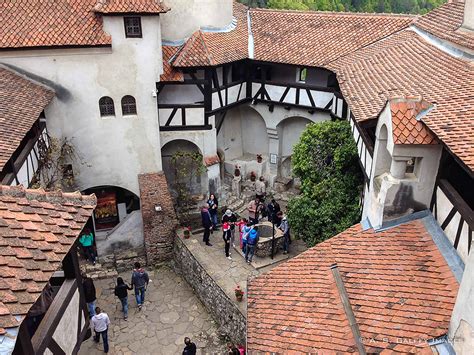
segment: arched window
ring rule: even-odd
[[[105,97],[100,98],[99,103],[100,115],[103,116],[114,116],[115,114],[114,104],[113,99],[107,96],[103,96]]]
[[[136,115],[137,112],[136,107],[136,102],[134,97],[129,95],[122,97],[121,103],[122,109],[122,114],[125,115]]]

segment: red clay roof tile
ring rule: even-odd
[[[57,0],[53,1],[33,0],[7,0],[2,2],[0,37],[0,48],[21,48],[63,46],[90,46],[111,45],[111,37],[103,29],[101,16],[97,15],[92,11],[98,0]]]
[[[438,139],[444,142],[447,147],[464,162],[469,169],[474,170],[474,97],[472,88],[474,87],[474,68],[468,61],[451,56],[430,44],[411,30],[405,30],[357,51],[330,64],[327,68],[336,72],[342,93],[356,119],[362,121],[376,118],[390,97],[411,95],[415,93],[436,107],[420,119]]]
[[[163,73],[160,77],[160,82],[165,82],[182,81],[184,80],[184,76],[182,72],[174,68],[171,63],[174,58],[174,56],[178,53],[182,46],[176,46],[162,45],[163,57]]]
[[[357,352],[355,344],[330,268],[331,264],[337,263],[358,323],[367,352],[380,352],[396,348],[402,352],[423,352],[428,343],[422,341],[414,343],[413,339],[429,339],[446,334],[459,285],[450,270],[421,221],[417,220],[397,226],[385,231],[376,232],[371,229],[363,231],[360,225],[356,225],[249,282],[248,291],[248,346],[250,351],[275,352]],[[406,343],[398,340],[407,339]]]
[[[0,67],[0,172],[5,164],[11,157],[27,133],[38,119],[40,114],[52,99],[54,95],[53,91],[30,81],[4,68]]]
[[[122,13],[129,14],[133,13],[142,14],[154,14],[165,13],[170,10],[162,1],[158,0],[97,0],[97,3],[93,10],[96,12],[106,14],[118,14]]]
[[[460,29],[463,22],[464,9],[465,1],[455,1],[444,4],[421,17],[415,24],[415,26],[435,36],[453,43],[467,48],[474,49],[474,32]]]
[[[394,144],[437,144],[436,138],[429,132],[424,123],[417,119],[417,116],[428,109],[432,108],[431,104],[421,99],[422,98],[416,99],[403,97],[401,98],[393,98],[389,100],[389,104],[392,117],[392,122],[393,138]]]
[[[70,229],[73,225],[82,229],[87,219],[91,216],[96,203],[95,196],[80,196],[80,194],[70,194],[54,192],[49,193],[42,190],[26,190],[21,187],[0,186],[0,200],[3,204],[0,210],[0,262],[2,269],[0,276],[0,328],[18,327],[20,323],[14,316],[24,316],[36,301],[46,283],[55,271],[60,267],[60,263],[77,238],[79,231],[72,233]],[[54,225],[44,223],[50,219],[48,215],[33,213],[37,210],[43,212],[45,206],[50,214],[58,214]],[[26,203],[30,203],[31,209],[28,214],[23,213],[23,207]],[[71,208],[64,205],[74,204],[75,214],[65,211]],[[78,216],[88,217],[78,222]]]

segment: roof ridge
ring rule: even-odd
[[[301,10],[281,9],[259,8],[251,8],[250,11],[261,12],[273,12],[293,14],[302,14],[325,15],[334,15],[351,16],[355,17],[359,16],[364,17],[382,17],[409,18],[416,19],[422,17],[419,15],[408,14],[394,13],[379,13],[357,12],[343,11],[339,12],[335,11],[308,10]]]
[[[95,194],[87,195],[82,195],[80,191],[68,192],[64,192],[60,190],[46,191],[42,188],[38,189],[28,189],[21,185],[14,186],[0,185],[0,196],[7,196],[15,198],[21,198],[23,197],[29,200],[36,200],[42,202],[47,202],[59,204],[74,203],[74,204],[83,206],[90,205],[95,205],[97,201]]]

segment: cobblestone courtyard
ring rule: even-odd
[[[133,354],[181,354],[183,347],[183,338],[188,335],[198,346],[198,353],[205,354],[221,354],[225,352],[225,344],[218,338],[217,326],[205,308],[194,294],[190,286],[169,267],[165,266],[149,272],[152,281],[149,285],[146,295],[146,300],[142,311],[138,311],[132,290],[129,294],[129,317],[127,321],[123,320],[120,302],[114,295],[114,279],[95,280],[95,284],[97,291],[97,304],[109,315],[111,322],[109,333],[110,354],[118,355]],[[95,344],[91,338],[84,342],[78,353],[84,355],[103,354],[103,343]],[[128,282],[130,281],[130,273],[124,273],[120,275]]]

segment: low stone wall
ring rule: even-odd
[[[226,334],[232,341],[238,344],[245,344],[246,340],[246,318],[225,292],[212,278],[202,266],[194,257],[181,239],[177,237],[174,244],[174,260],[173,265],[178,273],[189,283],[194,290],[197,296],[219,324],[222,332]]]

